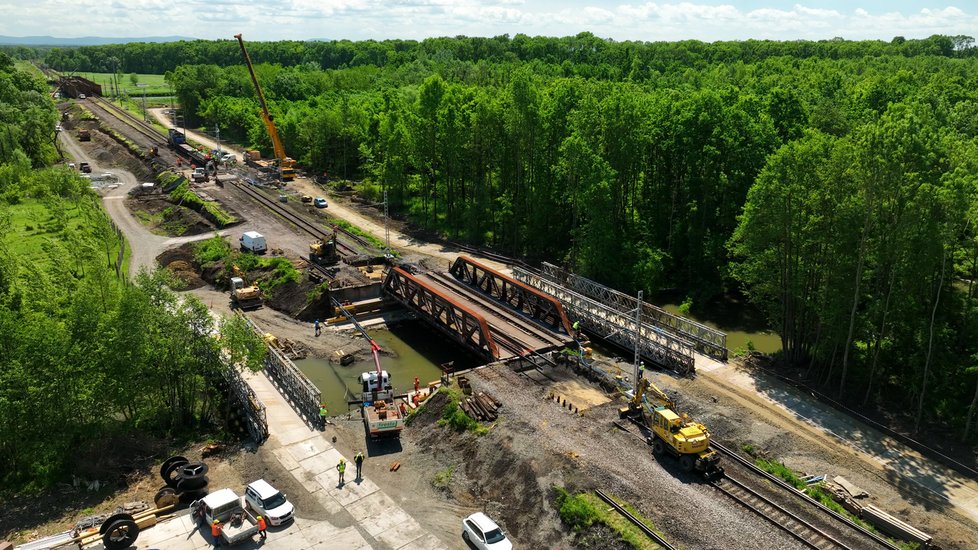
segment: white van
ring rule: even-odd
[[[267,248],[265,239],[263,235],[254,231],[250,231],[243,233],[239,240],[241,251],[248,251],[257,254],[262,254],[266,252]]]

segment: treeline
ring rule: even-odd
[[[252,62],[329,69],[360,67],[398,67],[419,62],[453,59],[463,62],[536,62],[561,66],[572,75],[582,68],[596,68],[612,77],[628,75],[636,66],[652,72],[670,71],[682,67],[698,68],[715,63],[752,63],[775,57],[834,59],[856,59],[868,56],[916,56],[927,55],[951,57],[975,56],[973,37],[936,35],[923,39],[896,37],[891,41],[851,41],[839,39],[815,41],[789,41],[752,40],[707,43],[695,40],[672,42],[615,41],[596,37],[587,31],[572,37],[531,37],[520,33],[514,36],[433,38],[423,40],[301,41],[248,42]],[[207,41],[203,40],[160,43],[137,43],[38,50],[33,58],[43,58],[48,65],[57,70],[162,74],[185,64],[214,64],[223,67],[240,64],[242,60],[237,41],[228,36],[228,40]],[[27,56],[23,46],[17,50]]]
[[[54,144],[54,128],[57,122],[57,112],[54,108],[47,84],[37,71],[16,69],[12,57],[0,51],[0,166],[11,163],[25,164],[36,167],[45,166],[56,160],[58,154]],[[3,183],[12,177],[0,170],[0,187],[11,187]]]
[[[88,189],[88,182],[66,167],[36,168],[56,160],[52,140],[57,112],[42,79],[30,72],[15,70],[0,53],[0,189],[0,497],[19,491],[42,489],[72,473],[85,472],[89,479],[116,482],[103,467],[107,464],[132,464],[142,434],[187,436],[203,429],[220,430],[224,403],[214,384],[227,364],[221,353],[230,351],[232,360],[251,367],[260,363],[264,346],[237,317],[217,323],[203,304],[192,297],[181,299],[168,289],[162,274],[142,274],[131,285],[118,278],[113,264],[122,243],[102,208],[100,198]],[[129,441],[122,449],[110,448],[112,441]]]

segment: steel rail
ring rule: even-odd
[[[817,550],[825,550],[829,548],[839,548],[851,550],[849,546],[845,545],[804,520],[745,485],[741,482],[727,475],[723,480],[713,481],[711,485],[776,526],[810,548]],[[792,521],[799,526],[805,528],[816,536],[823,538],[828,545],[820,545],[805,537],[799,530],[788,525],[786,519]],[[738,488],[733,490],[723,486],[723,482],[728,482]],[[761,509],[760,505],[750,502],[751,499],[764,504],[769,509]],[[780,518],[773,516],[772,512],[784,516]]]
[[[780,478],[762,469],[752,462],[713,439],[710,446],[747,468],[752,472],[763,477],[778,486],[786,490],[798,498],[814,506],[821,511],[871,539],[876,543],[892,550],[900,550],[901,547],[882,536],[869,530],[855,522],[851,519],[829,508],[800,491]]]
[[[240,190],[270,211],[291,223],[301,230],[318,239],[325,241],[332,238],[332,233],[310,221],[300,215],[280,206],[276,201],[253,189],[248,184],[235,181],[230,181],[231,185]],[[357,255],[358,251],[349,245],[338,240],[336,244],[338,251],[342,248],[344,257]]]
[[[146,123],[137,119],[129,113],[122,109],[116,107],[103,98],[94,95],[91,99],[104,111],[118,120],[126,124],[146,137],[162,145],[166,145],[167,141],[165,137]]]
[[[677,547],[673,546],[661,536],[637,518],[599,489],[595,489],[595,494],[613,508],[620,514],[641,530],[645,535],[654,540],[656,544],[667,550],[677,550]]]

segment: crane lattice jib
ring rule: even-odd
[[[242,34],[233,35],[238,41],[248,69],[251,78],[256,90],[262,111],[261,115],[272,141],[274,153],[277,160],[281,163],[285,162],[287,158],[283,146],[276,129],[273,118],[268,109],[264,94],[261,87],[254,70],[253,65],[242,38]]]

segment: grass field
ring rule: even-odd
[[[6,244],[13,255],[26,264],[31,263],[50,264],[52,260],[50,254],[46,249],[50,249],[52,243],[57,242],[64,245],[63,229],[75,234],[90,235],[92,210],[99,208],[97,199],[77,201],[61,201],[54,203],[65,207],[54,214],[45,203],[36,199],[23,199],[19,204],[10,205],[7,209],[10,215],[10,229],[5,236]],[[113,232],[111,237],[110,254],[111,261],[115,260],[120,243]],[[123,268],[127,270],[129,261],[129,250],[127,246]],[[99,251],[104,249],[99,245]]]
[[[121,92],[134,96],[151,95],[167,95],[173,92],[165,81],[163,75],[151,74],[137,74],[137,84],[133,84],[130,74],[123,74],[118,77],[119,88]],[[74,74],[92,81],[102,86],[103,96],[112,95],[111,81],[112,77],[111,73],[100,73],[78,72]]]

